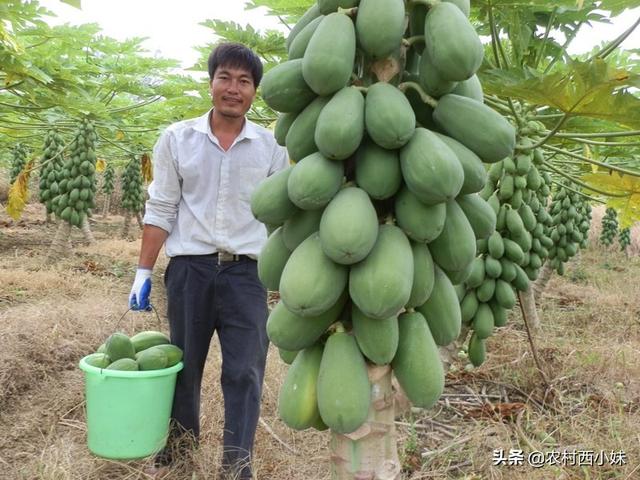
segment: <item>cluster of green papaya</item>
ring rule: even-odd
[[[287,149],[293,165],[261,182],[250,201],[253,215],[267,226],[270,235],[258,261],[258,274],[267,288],[280,291],[280,300],[270,314],[267,325],[268,337],[281,351],[281,356],[292,363],[279,395],[279,415],[292,429],[327,428],[343,434],[354,431],[366,420],[371,396],[366,364],[391,364],[395,377],[415,407],[431,408],[444,389],[444,373],[437,348],[453,342],[461,332],[461,312],[455,285],[466,279],[476,256],[476,239],[487,239],[495,230],[496,216],[490,205],[478,195],[488,178],[483,162],[494,163],[514,153],[515,129],[506,119],[485,105],[475,73],[483,58],[481,41],[468,20],[469,2],[435,2],[430,8],[420,4],[405,12],[405,2],[394,0],[318,0],[294,27],[287,41],[290,59],[265,73],[261,91],[266,104],[281,113],[275,127],[276,140]],[[452,93],[432,88],[434,78],[450,83]],[[411,29],[420,23],[421,37],[416,40]],[[387,72],[382,65],[397,65],[397,71]],[[414,61],[404,62],[404,53]]]
[[[10,183],[14,183],[20,173],[23,169],[26,164],[29,151],[27,146],[21,143],[17,143],[13,148],[10,175]]]
[[[57,217],[77,227],[81,226],[90,209],[95,208],[95,167],[96,163],[95,144],[97,137],[92,122],[84,118],[75,135],[70,155],[62,169],[62,179],[58,184],[59,194],[52,199],[52,207]]]
[[[145,200],[145,194],[143,186],[143,180],[140,160],[134,156],[130,160],[127,164],[121,176],[122,194],[122,199],[121,204],[124,209],[134,213],[142,211]]]
[[[115,169],[112,162],[108,162],[106,165],[103,176],[102,193],[108,196],[112,194],[115,188]]]
[[[579,212],[581,214],[582,220],[579,227],[580,232],[582,235],[582,239],[579,244],[581,249],[586,249],[588,244],[589,238],[589,231],[591,226],[592,212],[592,208],[590,203],[583,197],[580,199],[582,200]]]
[[[140,370],[155,370],[167,368],[175,365],[182,360],[183,353],[180,348],[170,343],[170,339],[162,332],[149,330],[138,333],[130,337],[123,333],[117,332],[110,335],[104,343],[99,346],[96,352],[86,357],[86,362],[94,367],[115,370],[135,371]]]
[[[627,248],[631,243],[631,234],[630,229],[631,228],[628,227],[621,229],[619,235],[619,242],[620,248],[622,252],[626,252]]]
[[[63,140],[60,134],[53,129],[48,131],[45,137],[43,154],[41,162],[43,165],[40,172],[39,193],[39,199],[46,207],[47,214],[53,213],[53,200],[59,193],[59,183],[63,178],[62,168],[64,159],[62,154],[63,146]]]
[[[549,249],[549,257],[550,265],[559,275],[564,275],[564,264],[577,253],[580,248],[586,248],[591,215],[591,207],[581,194],[567,189],[565,185],[560,185],[552,200],[549,210],[552,216],[552,225],[549,231],[549,235],[553,242],[553,246]]]
[[[535,143],[536,137],[519,136],[514,155],[493,164],[489,170],[487,182],[480,195],[487,200],[496,217],[496,230],[486,239],[480,239],[477,243],[477,257],[474,261],[470,273],[464,282],[464,292],[461,299],[462,322],[469,325],[473,332],[469,339],[468,352],[470,360],[476,367],[484,362],[486,355],[485,341],[493,332],[493,328],[506,325],[508,311],[516,305],[516,295],[514,290],[523,291],[527,289],[530,281],[536,278],[552,244],[552,240],[544,234],[544,225],[551,220],[545,208],[546,201],[541,202],[549,193],[548,174],[539,172],[536,164],[541,164],[541,150],[529,148]]]
[[[602,229],[600,237],[600,243],[604,246],[608,246],[612,245],[615,239],[618,234],[618,228],[617,211],[612,208],[607,208],[603,217],[602,222]]]

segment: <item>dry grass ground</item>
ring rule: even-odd
[[[536,347],[550,385],[545,385],[534,364],[520,316],[514,312],[509,323],[490,339],[488,360],[481,368],[468,370],[463,355],[455,362],[448,376],[446,393],[433,411],[414,411],[398,420],[404,479],[448,478],[481,479],[640,479],[640,319],[639,256],[628,258],[614,251],[605,252],[593,246],[571,264],[564,278],[554,277],[541,301],[542,331],[536,335]],[[24,221],[15,224],[0,213],[0,433],[0,480],[144,479],[144,461],[118,462],[93,457],[87,450],[82,377],[76,362],[94,349],[117,327],[129,333],[158,326],[153,315],[128,313],[122,320],[140,241],[118,240],[122,217],[97,220],[93,227],[98,244],[83,248],[80,231],[73,232],[74,254],[51,265],[45,265],[46,251],[56,229],[43,223],[44,214],[37,205],[29,205]],[[256,472],[260,480],[323,480],[329,478],[328,433],[292,432],[277,417],[277,394],[287,368],[272,347],[268,359],[262,419],[256,443]],[[219,364],[217,342],[212,343],[203,395],[203,439],[190,471],[176,467],[169,479],[215,479],[222,425],[222,400],[218,386]],[[543,467],[492,465],[495,449],[550,452],[575,451],[625,451],[627,464],[594,466],[547,465]],[[165,309],[159,265],[152,297],[161,313]]]

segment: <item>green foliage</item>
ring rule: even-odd
[[[510,96],[532,104],[547,105],[569,115],[576,115],[611,121],[633,128],[640,128],[640,99],[626,89],[640,86],[640,74],[618,69],[609,61],[598,58],[586,62],[574,61],[561,67],[549,74],[541,74],[530,69],[492,70],[485,72],[483,76],[484,92]]]
[[[43,21],[43,15],[49,13],[36,2],[7,1],[0,4],[0,17],[7,21],[0,26],[0,81],[4,85],[0,92],[0,111],[3,121],[0,131],[0,151],[12,147],[16,138],[28,144],[35,150],[40,148],[41,137],[37,133],[52,126],[65,135],[73,132],[77,119],[90,116],[93,120],[97,133],[103,140],[100,155],[109,158],[117,158],[139,145],[144,145],[144,151],[150,150],[161,128],[170,122],[182,119],[189,110],[183,107],[193,102],[185,92],[197,91],[197,84],[194,78],[173,74],[172,70],[179,66],[178,61],[149,56],[142,46],[143,38],[136,38],[120,41],[102,35],[97,24],[49,26]]]
[[[315,0],[250,0],[245,5],[247,9],[253,9],[263,7],[267,7],[269,16],[270,15],[281,17],[287,25],[292,25],[299,19],[309,7],[315,3]]]

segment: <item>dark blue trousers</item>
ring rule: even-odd
[[[174,428],[191,433],[197,442],[199,436],[200,396],[203,371],[213,333],[217,332],[221,346],[222,359],[221,382],[225,412],[223,467],[234,472],[241,479],[251,479],[250,461],[260,410],[260,403],[268,343],[266,324],[268,314],[266,290],[257,277],[257,262],[244,256],[239,261],[218,263],[215,255],[181,256],[171,258],[165,274],[171,341],[184,350],[184,369],[178,374],[172,413]]]

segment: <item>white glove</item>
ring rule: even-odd
[[[150,311],[151,307],[149,299],[152,283],[151,279],[152,271],[151,269],[143,268],[138,268],[129,297],[129,307],[133,310],[143,310]]]

